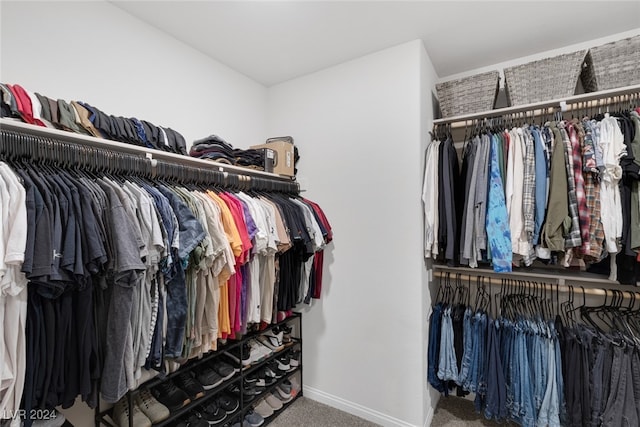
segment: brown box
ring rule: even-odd
[[[279,141],[273,141],[265,144],[249,147],[253,149],[265,149],[266,157],[268,160],[273,155],[273,173],[293,177],[294,176],[294,144],[289,141],[277,140]]]

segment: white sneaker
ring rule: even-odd
[[[280,351],[284,349],[283,345],[278,344],[277,338],[268,336],[261,336],[257,338],[260,342],[271,350],[275,352],[276,352]]]
[[[145,415],[134,401],[131,412],[127,401],[127,397],[126,395],[118,401],[114,406],[113,411],[113,417],[118,426],[123,427],[128,427],[130,414],[133,418],[133,425],[137,427],[151,427],[152,424],[148,417]]]

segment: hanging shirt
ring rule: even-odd
[[[599,144],[602,150],[603,156],[604,170],[602,174],[601,198],[602,220],[605,236],[605,242],[606,248],[609,253],[614,254],[619,251],[619,240],[622,234],[622,209],[618,184],[622,176],[622,170],[620,166],[620,160],[626,153],[626,148],[624,145],[624,138],[615,118],[608,115],[601,121]]]
[[[509,224],[498,160],[498,142],[497,138],[491,137],[490,168],[489,174],[490,178],[488,199],[489,203],[486,216],[486,224],[487,236],[491,253],[494,271],[499,272],[511,272],[512,268],[512,248]]]

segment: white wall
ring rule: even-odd
[[[19,84],[28,90],[56,98],[85,101],[110,114],[147,120],[157,125],[171,127],[184,135],[189,146],[193,140],[216,133],[240,149],[264,142],[266,132],[265,111],[267,91],[265,87],[194,50],[163,32],[135,18],[113,5],[102,1],[80,2],[9,2],[1,1],[0,81]]]
[[[413,41],[272,87],[269,91],[269,134],[293,134],[301,155],[299,178],[310,197],[318,201],[329,216],[335,235],[335,244],[327,251],[323,295],[304,316],[305,395],[385,425],[423,425],[425,417],[423,410],[425,367],[423,280],[426,274],[422,257],[421,212],[420,197],[424,131],[422,89],[430,91],[435,73],[429,63],[421,41]],[[422,66],[430,68],[423,75],[420,70]]]

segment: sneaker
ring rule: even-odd
[[[217,361],[212,364],[213,370],[225,381],[233,377],[234,374],[240,370],[236,369],[232,366],[222,361]]]
[[[276,352],[280,351],[284,349],[283,345],[278,344],[277,339],[274,337],[265,336],[261,336],[257,338],[260,342],[262,344],[274,352]]]
[[[206,421],[210,425],[216,425],[222,423],[226,419],[227,413],[226,411],[218,406],[215,401],[209,403],[205,406],[201,408],[201,418]]]
[[[292,342],[291,331],[292,333],[292,328],[287,325],[281,325],[280,328],[279,328],[283,335],[282,337],[282,341],[284,344]]]
[[[176,411],[191,402],[188,395],[182,390],[177,387],[172,381],[168,380],[163,382],[156,387],[154,387],[151,391],[155,398],[164,405],[171,411]]]
[[[294,368],[295,368],[299,367],[300,359],[300,351],[298,350],[294,350],[289,354],[290,360],[290,366]]]
[[[226,353],[237,365],[241,363],[243,367],[247,366],[251,363],[250,360],[250,351],[249,344],[246,342],[240,345],[235,347]]]
[[[252,410],[249,410],[246,414],[244,418],[245,423],[247,423],[251,427],[257,427],[261,426],[264,422],[264,418],[257,413]]]
[[[289,356],[284,355],[277,358],[276,359],[277,365],[279,370],[286,372],[290,370],[291,369]]]
[[[287,403],[292,400],[292,397],[290,393],[287,393],[279,387],[275,387],[274,395],[280,399],[283,403]]]
[[[137,427],[151,427],[152,423],[151,422],[134,401],[133,404],[133,408],[129,408],[127,396],[125,395],[114,405],[113,412],[113,417],[118,426],[123,427],[129,427],[129,417],[132,416],[133,425]]]
[[[275,373],[275,378],[278,379],[282,378],[286,373],[287,371],[282,370],[277,366],[279,366],[277,361],[273,360],[267,364],[267,366],[271,371]]]
[[[274,327],[273,329],[264,333],[263,336],[269,339],[270,342],[274,345],[280,348],[283,344],[283,333],[282,329],[278,327]]]
[[[291,394],[292,386],[291,382],[287,379],[285,379],[279,386],[285,393],[290,394]]]
[[[297,379],[294,375],[294,377],[292,377],[290,381],[292,385],[292,392],[291,392],[294,397],[300,392],[301,388],[300,384],[299,384]]]
[[[280,410],[283,406],[283,402],[277,397],[272,393],[270,393],[266,396],[265,400],[271,407],[274,411]]]
[[[254,411],[262,417],[266,419],[272,415],[273,415],[274,411],[272,407],[263,399],[254,407]]]
[[[201,417],[199,413],[195,412],[193,412],[187,419],[183,421],[185,426],[186,427],[209,427],[209,423],[203,419]]]
[[[197,382],[189,372],[183,372],[174,377],[175,384],[187,394],[192,401],[200,398],[204,396],[204,389],[202,385]]]
[[[224,394],[219,395],[216,399],[217,406],[221,408],[228,414],[235,412],[239,407],[240,403],[237,399],[228,394],[224,393]]]
[[[170,412],[168,408],[153,397],[149,390],[145,388],[138,393],[135,398],[135,402],[152,424],[155,424],[165,420],[170,416]]]
[[[224,379],[213,369],[209,367],[205,366],[196,370],[196,378],[202,386],[204,390],[210,390],[216,387],[222,383]]]
[[[256,363],[261,361],[271,355],[272,351],[267,347],[256,340],[252,340],[249,344],[250,348],[250,364]]]

